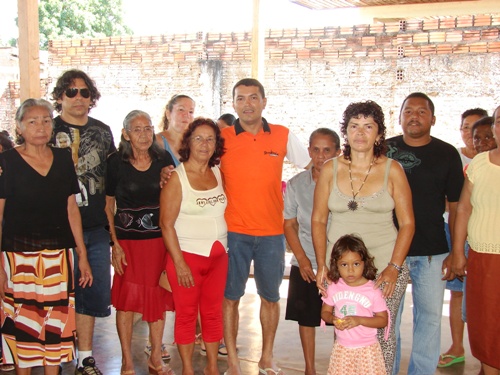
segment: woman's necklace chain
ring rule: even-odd
[[[351,170],[351,160],[349,160],[349,176],[352,193],[353,197],[351,201],[350,199],[347,205],[348,209],[352,211],[356,211],[358,208],[358,203],[355,199],[358,194],[359,194],[365,183],[367,179],[375,160],[375,158],[373,158],[367,171],[364,179],[362,182],[360,187],[356,193],[354,193],[353,182]]]

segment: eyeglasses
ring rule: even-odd
[[[198,135],[198,136],[192,138],[192,141],[197,144],[200,144],[206,142],[211,145],[215,144],[216,140],[216,139],[212,137],[204,138],[202,136]]]
[[[138,135],[144,132],[144,133],[149,134],[153,133],[154,131],[153,127],[149,126],[147,126],[143,128],[137,127],[128,132]]]
[[[80,95],[84,98],[86,99],[90,97],[91,94],[89,89],[87,88],[80,88],[82,89],[76,88],[69,88],[65,90],[65,95],[69,98],[73,98],[77,96],[78,92],[80,92]]]

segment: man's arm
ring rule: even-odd
[[[300,141],[295,134],[289,131],[288,133],[287,150],[286,158],[298,167],[306,169],[310,169],[312,162],[307,149]]]

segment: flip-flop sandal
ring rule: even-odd
[[[443,355],[440,355],[440,360],[443,361],[448,358],[451,358],[452,360],[446,363],[438,363],[437,367],[439,368],[443,368],[451,366],[456,364],[461,363],[465,361],[465,356],[463,356],[445,355],[441,354]]]
[[[222,357],[227,357],[228,355],[228,353],[225,344],[220,343],[218,350],[218,355]],[[237,351],[238,353],[238,350]]]
[[[283,375],[281,368],[279,368],[276,370],[271,367],[267,368],[260,368],[259,366],[259,374],[268,375],[268,371],[273,373],[275,375],[279,375],[279,374]]]

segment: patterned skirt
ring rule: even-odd
[[[74,262],[72,249],[60,249],[56,250],[44,250],[36,252],[2,252],[4,266],[8,279],[8,285],[2,305],[1,314],[3,357],[4,363],[14,363],[23,368],[38,366],[56,366],[63,362],[72,361],[75,357],[75,333],[74,278],[73,274]]]
[[[385,375],[387,374],[380,344],[377,342],[369,346],[352,348],[343,346],[335,342],[334,345],[331,356],[327,375]]]

